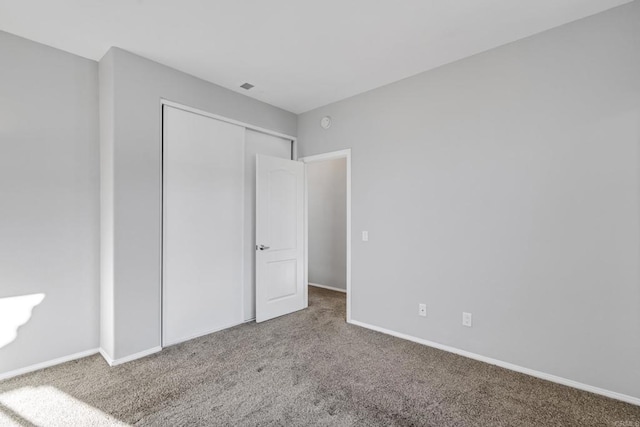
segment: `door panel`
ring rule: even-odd
[[[178,109],[165,106],[163,120],[163,248],[163,345],[170,345],[234,325],[242,322],[243,217],[244,189],[243,165],[244,159],[243,145],[245,131],[242,127]]]
[[[284,250],[291,250],[296,248],[297,219],[296,203],[297,205],[296,180],[296,174],[288,170],[278,169],[277,170],[269,171],[267,175],[267,183],[269,190],[267,202],[268,210],[267,217],[269,222],[266,229],[267,239],[271,251]]]
[[[257,156],[256,227],[256,321],[259,322],[299,310],[307,307],[307,295],[304,275],[304,163],[266,156]]]
[[[267,301],[271,302],[281,298],[287,298],[295,295],[297,288],[296,280],[297,276],[296,272],[297,264],[295,259],[289,260],[280,260],[269,262],[267,268],[267,281],[272,285],[268,289],[268,297]]]
[[[255,310],[256,302],[255,298],[256,282],[256,236],[255,232],[256,220],[255,214],[256,192],[256,155],[266,155],[290,160],[292,156],[292,141],[282,138],[247,129],[245,139],[245,193],[244,264],[244,320],[250,320],[255,318]]]

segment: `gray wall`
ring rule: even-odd
[[[346,158],[307,163],[308,223],[308,271],[309,282],[346,290]]]
[[[18,329],[17,339],[0,349],[0,373],[66,356],[98,347],[99,219],[98,71],[97,63],[0,31],[0,206],[0,298],[44,293],[44,300],[33,309],[31,319]]]
[[[629,4],[460,61],[301,115],[298,124],[302,156],[352,147],[353,270],[352,275],[353,319],[609,390],[640,397],[640,29],[640,1]],[[461,312],[473,313],[473,328],[461,327]],[[321,116],[332,115],[333,126],[325,131],[318,125]],[[417,316],[418,302],[428,304],[428,318]],[[369,230],[369,242],[360,241],[361,230]]]
[[[164,98],[223,116],[295,136],[297,121],[293,114],[183,73],[117,48],[112,48],[102,61],[113,61],[113,70],[104,90],[113,94],[112,112],[101,111],[102,116],[113,114],[113,204],[102,208],[113,211],[113,249],[112,260],[102,259],[103,267],[112,265],[113,272],[103,273],[103,277],[113,275],[114,343],[112,358],[122,358],[160,345],[161,199],[160,173],[161,169],[160,142],[161,128],[160,99]]]

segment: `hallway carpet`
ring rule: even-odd
[[[149,357],[111,368],[97,355],[0,382],[0,424],[33,425],[256,426],[539,426],[640,426],[640,408],[385,335],[345,323],[345,294],[311,287],[309,309],[260,324],[249,323],[171,347]],[[46,406],[47,398],[42,398],[43,392],[69,396],[71,402]]]

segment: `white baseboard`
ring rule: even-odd
[[[105,360],[110,366],[113,366],[113,360],[103,348],[99,348],[99,353]]]
[[[309,286],[311,286],[326,289],[339,292],[346,293],[346,291],[347,290],[338,288],[320,284],[312,283],[308,283]]]
[[[122,358],[117,359],[113,359],[100,347],[99,352],[109,365],[113,367],[122,364],[145,357],[158,352],[162,350],[162,347],[158,346],[150,349],[139,352]]]
[[[394,331],[351,319],[348,323],[417,343],[459,355],[517,372],[535,377],[552,382],[600,395],[632,404],[640,406],[640,398],[604,389],[554,375],[519,366],[506,362],[459,349]]]
[[[99,352],[98,348],[85,351],[81,352],[58,358],[32,365],[26,367],[3,373],[0,373],[0,381],[24,374],[32,372],[67,362],[90,356],[98,353]]]
[[[203,332],[200,332],[196,334],[183,338],[178,341],[169,343],[163,343],[164,347],[168,347],[192,340],[198,338],[217,332],[224,330],[244,324],[255,320],[255,317],[250,319],[232,323]]]

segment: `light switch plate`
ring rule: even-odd
[[[463,312],[462,318],[462,322],[463,326],[470,327],[472,327],[472,315],[471,313]]]
[[[362,241],[366,241],[365,242],[369,240],[369,236],[368,231],[362,231]]]

